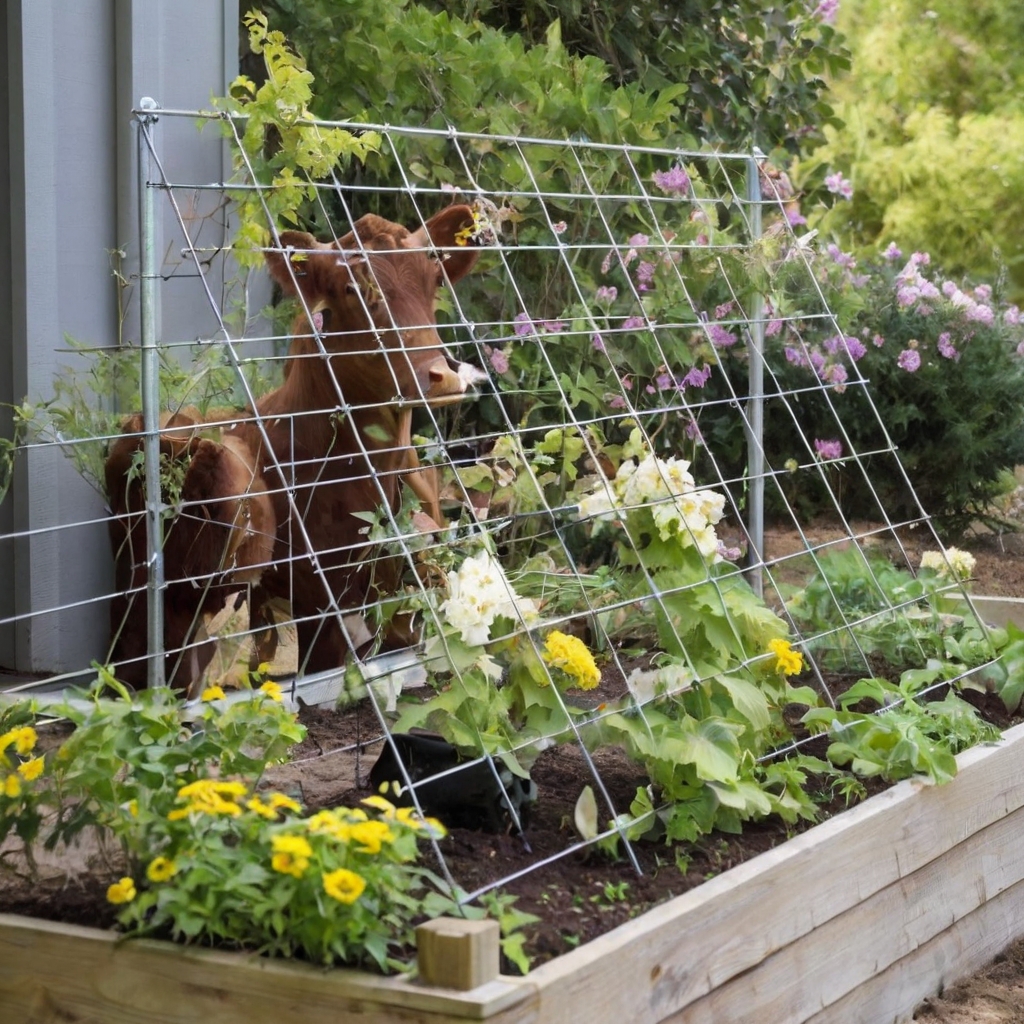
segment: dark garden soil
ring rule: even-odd
[[[616,862],[596,852],[565,852],[578,841],[573,822],[574,805],[584,785],[599,789],[585,756],[576,745],[544,750],[530,772],[540,795],[530,812],[523,835],[452,828],[440,845],[449,872],[463,889],[472,893],[507,878],[500,890],[517,896],[516,908],[542,918],[526,928],[526,951],[535,965],[559,955],[729,868],[780,844],[807,826],[789,826],[777,819],[748,825],[742,835],[713,835],[683,850],[658,843],[634,843],[640,874],[626,857]],[[293,761],[268,772],[267,784],[300,797],[310,809],[356,802],[371,792],[368,774],[383,746],[381,730],[372,707],[367,701],[343,711],[304,707],[300,715],[308,730],[307,739],[293,751]],[[114,914],[104,897],[106,886],[119,875],[120,866],[112,853],[93,848],[74,851],[70,863],[47,857],[40,862],[40,878],[29,885],[0,871],[0,910],[101,927],[112,925]],[[1009,1016],[954,1016],[960,1004],[960,987],[920,1011],[919,1021],[1024,1021],[1024,945],[1013,948],[973,982],[999,1005],[1016,1007]],[[985,534],[961,544],[976,556],[975,594],[1024,597],[1024,536]],[[609,819],[608,802],[616,812],[626,811],[638,787],[646,782],[641,771],[617,750],[602,749],[592,756],[608,799],[598,796],[602,822]],[[768,557],[777,558],[804,549],[796,532],[767,531]],[[986,716],[1002,727],[1011,723],[997,698],[966,694]],[[621,674],[608,667],[599,690],[587,696],[610,701],[626,690]],[[843,801],[819,794],[823,818],[844,810]],[[899,541],[917,565],[921,544],[912,536]],[[833,539],[829,526],[812,531],[818,543]],[[894,539],[879,538],[879,545],[898,544]],[[885,787],[875,783],[869,793]]]

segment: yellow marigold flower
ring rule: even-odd
[[[224,699],[226,695],[222,687],[218,685],[213,685],[203,690],[201,697],[201,702],[211,702],[215,700]]]
[[[255,675],[260,676],[266,676],[271,670],[271,664],[265,661],[258,664]]]
[[[260,797],[255,796],[248,800],[245,806],[250,810],[268,820],[276,820],[277,815],[274,809],[269,805],[264,803]]]
[[[13,745],[18,753],[24,755],[29,753],[34,747],[37,741],[37,734],[34,728],[27,726],[12,729],[0,736],[0,752],[4,751],[7,747]]]
[[[794,650],[788,640],[776,638],[770,641],[768,645],[769,649],[776,657],[775,669],[786,675],[795,675],[801,672],[803,667],[803,655],[799,652]]]
[[[19,796],[21,792],[21,782],[19,778],[16,774],[8,774],[4,780],[2,788],[3,795],[9,798],[13,799]]]
[[[335,812],[326,810],[317,813],[308,819],[307,826],[312,833],[327,835],[339,842],[346,843],[351,839],[351,826]]]
[[[136,818],[138,814],[138,801],[134,798],[127,802],[126,809],[129,815]]]
[[[271,807],[278,810],[284,809],[289,810],[295,813],[301,813],[302,809],[301,805],[293,799],[283,794],[277,792],[269,793],[268,800]]]
[[[127,903],[134,899],[136,895],[136,888],[133,879],[129,877],[123,877],[118,882],[113,884],[108,887],[106,895],[108,901],[113,904],[122,904]]]
[[[188,806],[168,813],[168,820],[175,821],[185,817],[192,812],[236,817],[242,814],[242,808],[236,803],[224,797],[238,798],[246,795],[248,789],[243,783],[233,780],[199,779],[180,788],[177,795],[177,801],[189,800]]]
[[[174,861],[164,856],[157,856],[148,866],[146,871],[147,877],[150,881],[158,883],[169,880],[176,873],[178,869]]]
[[[272,700],[279,702],[283,702],[283,690],[280,684],[272,681],[268,681],[259,686],[259,691],[266,695]]]
[[[25,780],[31,781],[39,777],[43,770],[44,766],[44,758],[40,756],[23,763],[18,767],[18,771]]]
[[[273,837],[271,841],[273,853],[271,865],[274,870],[286,874],[290,874],[300,879],[309,865],[309,859],[312,855],[312,848],[307,840],[300,836],[282,835]]]
[[[551,632],[546,639],[542,654],[545,661],[549,664],[560,669],[572,678],[577,688],[587,690],[595,688],[600,683],[601,675],[588,648],[579,638],[556,630]]]
[[[375,854],[379,852],[385,842],[393,842],[394,834],[386,823],[379,821],[358,822],[350,827],[350,835],[353,842],[362,844],[356,848],[361,852]]]
[[[425,830],[435,838],[443,838],[447,833],[445,827],[438,819],[430,817],[421,817],[414,807],[402,807],[397,810],[395,816],[398,821],[417,831]]]
[[[375,794],[361,800],[359,803],[390,815],[393,815],[395,811],[395,805],[380,795]]]
[[[236,798],[244,796],[249,792],[246,785],[238,781],[232,780],[221,780],[206,778],[194,782],[181,787],[178,792],[178,798],[186,798],[202,800],[211,800],[217,797],[231,797]]]
[[[325,892],[334,899],[344,904],[351,904],[355,902],[366,888],[366,881],[360,875],[347,869],[341,868],[334,871],[321,875]]]

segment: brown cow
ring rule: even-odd
[[[177,655],[196,635],[203,614],[221,609],[229,595],[263,574],[251,604],[288,599],[297,623],[300,665],[308,672],[340,666],[351,648],[342,612],[360,616],[364,607],[396,583],[395,569],[386,564],[375,572],[365,534],[365,513],[387,506],[397,510],[402,479],[406,478],[431,518],[440,519],[435,473],[420,467],[410,439],[413,407],[457,402],[483,373],[446,357],[435,326],[434,299],[443,280],[457,281],[471,269],[479,252],[467,245],[475,224],[472,208],[458,204],[438,213],[415,233],[374,215],[363,216],[348,235],[333,243],[320,243],[307,233],[282,232],[282,250],[267,252],[269,272],[287,294],[299,295],[303,308],[296,319],[284,384],[256,402],[256,415],[228,427],[219,439],[178,439],[177,428],[161,440],[173,458],[191,458],[180,495],[183,508],[195,510],[181,543],[170,540],[182,525],[176,520],[165,547],[167,680],[177,687],[193,688],[212,655],[212,646],[193,646],[182,659]],[[117,441],[107,462],[107,488],[114,514],[137,513],[111,525],[120,589],[141,584],[142,494],[127,468],[139,446],[137,417],[124,427],[136,436]],[[112,608],[114,661],[141,656],[145,648],[145,601],[140,593],[130,610],[119,597]],[[236,475],[226,490],[192,489],[193,465],[200,455],[217,465],[217,451],[229,466],[239,457],[252,471],[244,488]],[[119,671],[129,682],[142,683],[142,662]],[[248,535],[238,540],[238,507],[249,510]],[[275,535],[272,552],[264,547],[268,533]]]

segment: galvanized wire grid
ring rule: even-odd
[[[499,550],[548,537],[555,588],[573,580],[579,600],[568,609],[541,602],[541,619],[517,627],[533,644],[548,626],[585,635],[610,673],[627,677],[633,666],[609,624],[636,599],[594,603],[593,565],[581,565],[571,533],[580,520],[577,498],[559,504],[534,480],[535,507],[524,513],[489,505],[462,483],[468,470],[508,438],[524,460],[553,429],[583,442],[582,468],[600,488],[602,456],[594,439],[639,431],[648,448],[668,458],[662,435],[688,440],[697,485],[725,495],[725,517],[717,529],[724,546],[743,549],[734,569],[787,620],[823,695],[832,699],[817,653],[843,645],[866,676],[873,671],[851,628],[904,616],[912,600],[859,615],[836,606],[839,627],[803,637],[780,599],[795,561],[815,567],[830,548],[885,540],[896,561],[915,569],[900,539],[902,529],[916,526],[942,549],[926,513],[894,523],[879,498],[871,529],[858,532],[846,519],[834,487],[841,474],[858,475],[871,488],[867,457],[899,460],[879,420],[884,445],[872,453],[854,450],[831,384],[810,373],[798,388],[783,383],[778,344],[766,344],[765,327],[785,331],[792,346],[822,327],[841,335],[811,270],[806,250],[787,220],[785,203],[758,154],[684,152],[653,147],[624,147],[376,125],[326,123],[322,126],[381,133],[383,157],[403,183],[386,189],[337,176],[315,186],[322,240],[343,238],[361,214],[377,210],[413,229],[456,198],[486,212],[495,229],[471,277],[443,293],[441,337],[451,358],[474,364],[490,376],[479,394],[444,412],[421,406],[415,431],[428,438],[418,450],[446,479],[446,531],[422,534],[382,499],[376,531],[407,563],[406,587],[420,590],[422,612],[441,628],[435,583],[414,570],[426,560],[443,561],[454,547],[470,552],[487,533]],[[169,270],[143,238],[142,311],[143,407],[151,537],[160,535],[157,363],[161,350],[187,362],[196,339],[164,336],[156,319],[161,291],[175,282],[174,300],[208,304],[219,327],[200,347],[218,352],[235,373],[238,406],[255,405],[254,371],[279,379],[288,360],[287,320],[277,329],[251,302],[251,282],[238,270],[244,302],[237,309],[209,282],[209,267],[231,255],[207,246],[188,210],[195,194],[254,189],[264,202],[269,189],[250,172],[233,184],[168,180],[161,160],[157,117],[211,117],[194,111],[139,110],[144,233],[167,203],[186,243]],[[770,250],[819,295],[818,310],[779,322],[744,272]],[[415,646],[380,657],[371,646],[359,663],[385,741],[393,719],[388,706],[402,682],[423,680],[423,653]],[[830,494],[841,536],[825,543],[810,539],[790,498],[805,482]],[[815,391],[831,405],[843,457],[823,462],[811,437],[801,432],[800,398]],[[298,664],[272,670],[305,703],[333,702],[353,681],[339,669],[310,675]],[[766,409],[791,417],[803,446],[779,466],[761,444]],[[796,554],[765,558],[763,516],[766,497],[804,544]],[[567,346],[586,353],[601,370],[599,403],[575,401]],[[158,542],[151,550],[149,585],[135,594],[150,607],[150,655],[160,648],[162,571]],[[702,438],[720,423],[741,424],[748,450],[742,465],[728,464]],[[425,181],[407,157],[415,143],[443,150],[453,184]],[[569,717],[609,821],[628,808],[615,806],[579,732],[604,713],[599,704],[585,720]],[[366,622],[374,609],[329,603],[322,614],[337,621],[355,649],[361,645],[352,623]],[[716,306],[709,308],[685,272],[695,254],[713,265]],[[683,299],[668,317],[650,315],[654,272]],[[252,630],[242,615],[220,624],[219,641],[247,648]],[[659,188],[654,177],[685,167],[695,180],[689,189]],[[869,383],[850,359],[845,388],[860,389],[876,419]],[[632,350],[657,364],[658,375],[640,376]],[[711,367],[706,382],[681,384],[693,368]],[[534,377],[507,369],[509,360],[522,367],[528,350]],[[651,604],[668,597],[647,574]],[[522,416],[533,394],[543,391],[546,404]],[[289,487],[287,501],[296,511],[306,495]],[[554,860],[588,844],[569,840]],[[278,465],[282,479],[294,478],[295,465]],[[510,167],[518,171],[519,188],[509,190]],[[355,454],[373,478],[365,448]],[[502,765],[484,757],[497,780]],[[627,853],[640,870],[629,841],[622,835]],[[227,413],[214,426],[236,421]],[[256,425],[269,449],[264,423]]]

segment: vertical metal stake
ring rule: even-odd
[[[764,401],[763,360],[764,336],[764,296],[756,291],[749,299],[748,355],[749,359],[749,396],[747,412],[748,434],[748,533],[750,545],[748,553],[748,579],[757,596],[763,596],[763,574],[760,566],[763,560],[764,512],[764,465],[763,442]],[[762,199],[758,164],[764,155],[756,148],[748,161],[746,186],[751,243],[756,243],[762,236]]]
[[[157,317],[158,292],[156,205],[155,190],[150,183],[153,162],[151,129],[158,119],[155,115],[145,112],[157,109],[155,101],[146,96],[140,100],[138,118],[138,183],[140,222],[141,393],[144,427],[144,450],[148,579],[147,584],[147,683],[150,688],[164,685],[164,604],[165,574],[162,544],[162,517],[163,507],[160,476],[159,399],[159,361]]]

